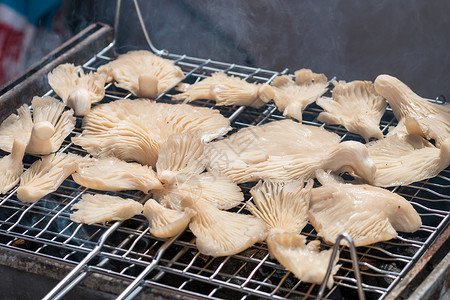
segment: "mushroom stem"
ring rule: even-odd
[[[87,115],[90,111],[91,105],[90,95],[88,90],[84,88],[79,88],[81,89],[77,89],[70,94],[67,100],[67,101],[66,105],[74,109],[75,115],[79,116],[83,116]]]
[[[140,75],[139,76],[138,80],[139,86],[139,96],[141,97],[155,99],[158,95],[158,78],[155,76],[149,73],[145,73]]]
[[[271,86],[266,84],[263,84],[258,90],[258,98],[262,101],[266,103],[267,103],[272,100],[275,96],[275,92]]]
[[[47,154],[52,152],[52,144],[50,139],[55,132],[55,128],[50,122],[46,121],[41,121],[34,124],[32,130],[30,138],[27,147],[27,152],[35,154]]]

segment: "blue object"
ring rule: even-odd
[[[44,26],[50,29],[52,28],[52,24],[53,18],[60,8],[62,0],[0,0],[0,3],[6,5],[20,14],[26,17],[29,23],[35,26]]]

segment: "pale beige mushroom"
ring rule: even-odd
[[[280,181],[267,180],[263,182],[261,181],[250,190],[255,205],[251,203],[247,203],[247,207],[252,214],[265,222],[270,231],[269,235],[274,231],[299,233],[307,223],[308,219],[308,213],[311,189],[314,183],[310,179],[305,187],[303,180],[286,182]]]
[[[328,169],[340,173],[347,172],[356,177],[360,177],[368,182],[372,182],[375,172],[375,165],[369,157],[368,151],[364,145],[355,141],[347,141],[339,143],[340,137],[336,134],[319,127],[301,124],[292,120],[281,120],[259,126],[244,128],[222,140],[208,144],[206,151],[208,162],[207,169],[217,171],[227,176],[235,182],[240,183],[265,179],[291,180],[302,177],[306,179],[314,177],[314,171],[318,169]]]
[[[199,136],[204,141],[208,141],[223,135],[231,129],[229,120],[222,116],[218,111],[203,107],[196,107],[186,104],[173,105],[142,99],[133,100],[124,99],[96,106],[83,120],[83,135],[72,139],[74,143],[81,146],[93,156],[98,157],[114,156],[127,161],[136,161],[142,164],[155,166],[160,147],[167,139],[172,134],[188,132]]]
[[[328,243],[333,244],[340,233],[346,233],[351,236],[356,246],[362,246],[389,240],[398,236],[396,230],[404,232],[415,232],[421,227],[421,218],[410,203],[399,195],[385,189],[364,184],[356,184],[344,183],[339,179],[321,170],[316,175],[323,186],[312,189],[309,216],[310,221],[320,236]],[[342,244],[349,244],[344,240]]]
[[[309,69],[300,69],[295,72],[296,79],[295,83],[290,76],[284,75],[276,77],[271,84],[275,92],[274,101],[278,109],[282,112],[284,116],[297,119],[297,120],[302,121],[302,114],[307,105],[311,104],[327,91],[328,84],[327,77],[323,74],[318,74],[314,73]]]
[[[56,191],[66,178],[72,174],[76,169],[78,164],[82,164],[83,162],[87,162],[88,158],[79,156],[71,153],[67,154],[63,153],[57,153],[46,156],[32,164],[21,176],[20,186],[17,191],[17,196],[21,202],[35,202],[50,193]]]
[[[266,241],[268,246],[269,252],[284,266],[290,271],[299,279],[305,282],[320,284],[324,281],[327,269],[331,259],[332,249],[320,251],[320,241],[318,240],[311,241],[307,243],[306,237],[292,232],[276,232],[269,235]],[[335,258],[333,262],[333,267],[329,278],[327,282],[327,287],[331,288],[334,282],[333,276],[339,269],[341,265],[337,265],[337,259]]]
[[[374,162],[376,166],[375,178],[373,184],[379,186],[388,187],[392,186],[405,185],[418,181],[434,177],[449,166],[450,162],[450,138],[441,143],[440,149],[435,147],[429,142],[417,135],[401,135],[395,134],[384,139],[372,142],[367,145],[370,157]]]
[[[241,203],[244,199],[242,192],[238,186],[225,176],[209,172],[201,173],[205,170],[204,144],[199,137],[191,134],[184,133],[172,135],[168,138],[166,143],[162,145],[156,165],[157,175],[163,184],[162,188],[153,190],[153,196],[161,203],[167,207],[178,210],[182,210],[181,201],[184,197],[193,200],[202,199],[222,209],[229,209]]]
[[[158,203],[153,199],[149,199],[144,205],[143,213],[149,222],[150,228],[150,233],[155,236],[161,238],[169,238],[174,236],[180,232],[186,229],[191,219],[196,213],[192,209],[187,208],[183,211],[174,210],[166,208]]]
[[[82,199],[71,208],[78,211],[71,213],[70,218],[73,222],[82,223],[90,225],[96,223],[104,223],[108,221],[123,221],[132,218],[132,217],[141,213],[143,209],[143,205],[140,203],[132,199],[125,199],[120,197],[98,194],[83,194]]]
[[[24,156],[26,145],[24,142],[19,139],[15,139],[13,145],[12,150],[10,155],[5,156],[0,159],[0,194],[5,194],[19,182],[21,174],[23,173],[23,165],[22,161]]]
[[[275,94],[271,86],[266,84],[256,84],[250,83],[238,77],[233,76],[229,76],[225,73],[217,72],[193,85],[189,85],[184,83],[178,85],[177,90],[184,92],[172,96],[172,100],[184,100],[184,104],[190,102],[200,99],[214,100],[217,106],[224,106],[239,105],[259,108],[271,100],[272,100]]]
[[[199,252],[205,255],[218,256],[226,256],[238,253],[252,246],[254,243],[263,241],[266,237],[267,233],[267,229],[264,223],[256,217],[249,215],[223,211],[205,201],[201,200],[195,201],[187,200],[185,205],[197,213],[192,219],[189,225],[190,229],[196,237],[196,244]]]
[[[371,137],[378,139],[384,138],[379,126],[380,120],[383,115],[387,105],[385,100],[382,96],[378,95],[373,86],[372,82],[368,81],[355,81],[347,83],[343,80],[338,82],[333,82],[335,86],[333,90],[333,98],[320,98],[315,102],[326,111],[320,113],[318,117],[319,121],[329,124],[341,124],[349,131],[361,135],[367,143]]]
[[[376,79],[374,83],[376,91],[385,98],[389,103],[395,116],[399,122],[395,129],[390,131],[390,135],[398,133],[403,135],[406,131],[411,134],[417,134],[429,140],[434,139],[438,148],[446,139],[450,138],[450,104],[441,105],[429,102],[416,94],[405,84],[398,79],[388,75],[379,75]]]
[[[73,115],[73,110],[64,111],[65,105],[60,101],[51,97],[34,97],[32,101],[33,117],[28,106],[23,104],[18,110],[18,115],[13,114],[6,119],[0,126],[0,149],[11,153],[12,146],[15,139],[19,139],[27,142],[26,153],[36,155],[46,155],[57,151],[60,147],[67,135],[69,135],[75,126],[75,118]]]
[[[185,77],[180,67],[176,66],[173,61],[159,57],[149,51],[143,50],[131,51],[125,54],[121,55],[115,60],[105,65],[98,68],[98,72],[105,75],[107,82],[115,80],[117,86],[132,92],[135,96],[154,99],[161,94],[166,92],[185,78]]]
[[[85,74],[81,68],[72,64],[66,63],[58,66],[48,74],[48,82],[57,95],[60,96],[64,103],[68,106],[74,109],[75,114],[79,116],[83,116],[89,113],[92,103],[101,101],[105,95],[105,76],[92,72]]]
[[[76,183],[89,188],[106,191],[140,190],[145,193],[149,193],[153,189],[161,187],[161,184],[152,168],[149,166],[144,166],[137,163],[128,163],[117,158],[113,157],[105,157],[107,158],[94,159],[77,167],[76,173],[72,174],[72,177]]]

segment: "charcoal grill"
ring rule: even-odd
[[[72,223],[68,217],[72,206],[85,192],[94,192],[80,186],[68,178],[57,191],[32,204],[23,204],[16,197],[16,188],[0,198],[0,263],[2,267],[50,277],[56,280],[46,292],[46,299],[57,299],[70,295],[70,291],[87,288],[94,291],[97,298],[139,299],[147,297],[174,298],[178,297],[251,299],[256,298],[283,298],[306,299],[321,296],[332,299],[352,299],[363,294],[368,299],[391,299],[410,295],[416,287],[420,297],[441,291],[448,275],[448,240],[450,171],[448,167],[434,178],[390,189],[406,198],[420,214],[423,224],[417,232],[412,234],[400,233],[397,239],[356,249],[355,258],[347,247],[335,247],[342,267],[334,277],[335,283],[331,289],[324,289],[317,285],[301,282],[269,256],[266,243],[258,243],[246,251],[229,257],[215,258],[202,255],[196,250],[194,235],[188,230],[168,240],[156,238],[150,235],[146,218],[138,216],[124,222],[90,225]],[[48,56],[1,91],[0,104],[2,120],[15,110],[22,101],[30,101],[33,95],[45,95],[56,96],[46,83],[46,74],[61,62],[76,62],[86,71],[94,70],[117,56],[111,27],[95,23]],[[153,51],[165,58],[173,60],[186,74],[185,82],[196,82],[218,71],[243,78],[249,82],[270,83],[277,75],[290,74],[289,70],[273,71],[170,53],[153,48],[144,27],[144,32]],[[272,102],[259,109],[244,107],[214,107],[230,120],[235,129],[262,124],[284,118]],[[316,121],[321,108],[310,104],[303,115],[303,123],[323,127],[340,135],[342,140],[354,140],[364,142],[360,136],[348,132],[341,126],[328,126]],[[130,93],[108,83],[103,103],[122,98],[134,98]],[[76,129],[66,140],[59,151],[85,154],[84,150],[71,143],[70,138],[81,134],[81,119],[78,117]],[[397,123],[389,107],[380,123],[384,133]],[[149,197],[139,192],[130,191],[113,194],[143,202]],[[312,240],[318,237],[310,224],[301,232]],[[249,190],[252,184],[242,184],[246,201],[251,201]],[[169,103],[173,90],[160,96],[158,101]],[[192,104],[207,107],[215,106],[212,101],[200,100]],[[24,160],[25,168],[38,158],[27,155]],[[247,213],[245,202],[233,211]],[[429,268],[439,263],[439,269],[431,274]],[[441,104],[443,99],[429,100]],[[423,280],[433,275],[433,280]],[[352,257],[358,264],[352,264]]]

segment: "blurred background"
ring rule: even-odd
[[[212,59],[280,71],[288,67],[292,73],[299,68],[311,68],[314,72],[325,73],[329,79],[335,76],[341,80],[374,80],[378,74],[386,73],[397,77],[406,83],[419,95],[430,98],[443,97],[450,99],[450,1],[442,0],[431,1],[409,0],[350,1],[340,0],[318,1],[276,0],[244,1],[240,0],[138,0],[145,23],[155,46],[174,53]],[[116,9],[116,2],[112,0],[48,0],[44,1],[28,0],[0,0],[0,84],[4,84],[39,59],[91,23],[100,22],[113,25]],[[135,49],[148,49],[136,13],[133,0],[122,0],[120,24],[117,41],[117,48],[120,53]]]

